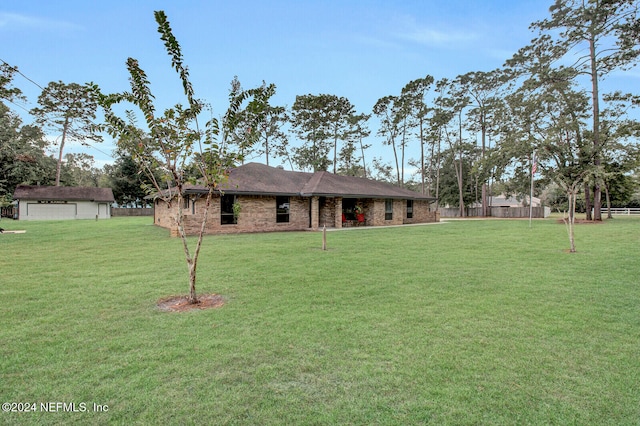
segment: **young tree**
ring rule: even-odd
[[[100,104],[105,110],[105,115],[110,133],[119,139],[119,147],[132,156],[140,169],[152,182],[156,194],[168,203],[177,203],[178,211],[175,221],[182,243],[189,274],[189,303],[197,303],[196,286],[197,264],[212,198],[219,185],[225,181],[231,168],[239,159],[239,153],[228,149],[231,135],[240,123],[237,113],[244,108],[252,113],[255,118],[252,129],[261,124],[263,110],[274,87],[252,89],[245,91],[233,87],[230,96],[230,105],[221,123],[215,117],[206,123],[204,130],[199,129],[198,118],[204,104],[196,99],[187,69],[183,64],[181,48],[163,11],[155,11],[155,17],[161,38],[170,57],[172,67],[177,73],[182,83],[187,102],[186,108],[179,104],[165,111],[161,116],[157,116],[147,75],[140,67],[138,61],[132,58],[127,59],[127,68],[130,74],[131,91],[99,96]],[[195,247],[191,250],[184,227],[183,201],[184,189],[188,181],[185,171],[190,161],[194,162],[199,175],[198,182],[208,189],[204,203],[202,218]],[[142,112],[148,131],[144,132],[137,127],[130,113],[127,120],[116,115],[113,106],[122,102],[132,104]],[[161,181],[153,174],[159,170],[163,175]]]
[[[55,143],[59,145],[59,150],[57,163],[55,185],[59,186],[65,143],[75,141],[85,144],[87,140],[101,142],[102,138],[97,132],[97,127],[94,122],[98,105],[96,95],[91,86],[87,84],[81,85],[76,83],[66,84],[60,81],[49,83],[42,92],[38,99],[40,107],[36,107],[31,110],[36,119],[36,123],[46,129],[50,129],[56,132],[60,132],[60,136]]]

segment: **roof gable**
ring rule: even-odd
[[[22,200],[27,199],[56,201],[60,200],[75,201],[115,202],[111,188],[81,187],[45,186],[22,185],[18,185],[15,190],[13,196],[14,199]]]

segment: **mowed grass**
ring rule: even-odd
[[[222,308],[170,314],[156,309],[157,299],[187,292],[187,273],[180,241],[152,224],[150,218],[118,218],[102,221],[22,222],[2,221],[3,228],[27,230],[26,234],[0,235],[0,402],[36,403],[38,412],[1,413],[0,424],[245,424],[260,425],[351,424],[551,424],[636,425],[640,423],[640,219],[617,218],[598,225],[576,225],[577,254],[569,254],[565,227],[554,220],[520,221],[459,221],[434,225],[328,232],[328,251],[321,251],[321,233],[306,232],[218,236],[206,236],[199,265],[198,291],[223,295],[227,302]],[[40,402],[86,403],[86,412],[42,412]],[[93,412],[93,403],[108,407],[108,412]]]

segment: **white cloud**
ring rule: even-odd
[[[82,29],[82,27],[73,23],[44,18],[33,16],[4,12],[0,12],[0,30],[7,29],[27,29],[32,30],[36,29],[43,30],[77,30]]]
[[[398,19],[395,25],[397,29],[395,35],[399,38],[417,43],[435,47],[458,45],[466,44],[475,40],[478,38],[477,34],[444,27],[438,28],[434,25],[424,24],[419,23],[412,17],[406,16]]]
[[[397,42],[394,42],[380,38],[370,36],[356,35],[355,40],[358,44],[370,47],[386,49],[394,49],[399,47]]]
[[[516,52],[517,51],[511,51],[507,49],[499,49],[491,48],[486,50],[487,54],[492,58],[504,61],[505,62],[509,59],[511,59]]]

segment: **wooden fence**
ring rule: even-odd
[[[154,208],[113,208],[112,206],[111,213],[111,217],[135,216],[154,216]]]
[[[17,213],[16,207],[12,206],[7,206],[5,207],[0,207],[0,217],[12,218],[13,219]]]
[[[530,218],[530,211],[529,207],[491,207],[489,216],[499,218]],[[460,208],[440,208],[439,211],[442,218],[451,217],[460,217]],[[542,218],[547,217],[550,213],[550,209],[547,207],[533,207],[531,213],[533,218]],[[482,217],[482,210],[481,206],[476,208],[465,208],[466,217]]]

